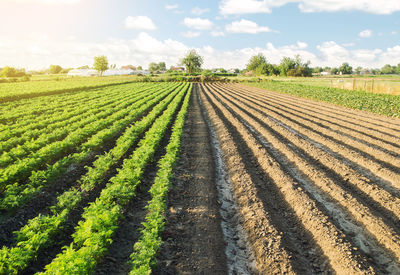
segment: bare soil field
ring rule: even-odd
[[[214,159],[220,155],[231,188],[239,222],[238,229],[244,232],[239,238],[244,239],[239,246],[245,246],[251,251],[246,260],[255,262],[256,269],[247,268],[247,273],[275,274],[400,274],[400,120],[376,115],[237,84],[198,84],[193,93],[198,99],[210,132],[215,134],[219,148],[213,149]],[[211,227],[202,229],[215,231],[215,222],[205,222]],[[176,210],[170,209],[169,222],[176,222],[172,216]],[[231,265],[231,255],[228,250],[226,262]],[[192,161],[196,158],[197,149],[193,148]],[[230,246],[231,239],[225,237],[226,247]],[[215,195],[210,194],[204,198],[216,200]],[[193,135],[194,142],[198,142],[199,135]],[[208,175],[206,181],[217,181]],[[209,187],[209,192],[219,192]],[[197,200],[191,194],[189,200]],[[218,164],[215,174],[218,179]],[[216,204],[208,203],[214,209]],[[202,152],[210,154],[208,149]],[[219,242],[215,247],[223,246]],[[200,180],[195,180],[197,186]]]

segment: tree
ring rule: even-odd
[[[318,73],[318,74],[322,72],[323,72],[323,68],[321,67],[316,67],[312,69],[313,74],[314,73]]]
[[[359,66],[355,69],[355,71],[354,72],[359,75],[361,74],[363,68]]]
[[[58,74],[62,71],[62,67],[58,65],[50,65],[49,69],[49,73],[52,74]]]
[[[332,68],[331,70],[331,74],[336,75],[339,71],[339,69],[337,68]]]
[[[15,77],[16,73],[16,69],[12,67],[6,66],[1,70],[0,75],[0,76],[5,77]]]
[[[191,50],[183,59],[181,59],[180,65],[182,65],[186,67],[186,71],[190,74],[194,73],[196,71],[200,70],[203,63],[203,59],[195,50]]]
[[[103,55],[104,56],[100,56],[94,57],[94,63],[93,68],[99,72],[101,77],[102,76],[103,72],[107,70],[108,68],[108,62],[107,57]]]
[[[338,68],[339,72],[342,72],[342,74],[351,74],[352,72],[352,67],[346,62],[344,63]]]
[[[142,66],[138,66],[137,69],[137,70],[141,70],[139,71],[143,70]]]
[[[281,76],[287,76],[289,71],[296,68],[296,61],[293,59],[289,57],[284,57],[281,61],[279,67]]]
[[[381,69],[381,73],[384,74],[394,74],[396,70],[396,67],[393,66],[393,68],[391,65],[388,64],[384,65]]]
[[[23,77],[27,76],[25,69],[17,69],[12,67],[6,66],[0,71],[0,76],[3,77]]]
[[[158,71],[158,64],[157,64],[153,62],[149,64],[148,69],[149,71],[153,72]]]
[[[267,61],[265,57],[262,53],[258,53],[260,54],[255,55],[250,58],[249,62],[246,66],[246,71],[254,71],[256,75],[266,75],[270,74],[270,70],[271,72],[269,65],[270,65]]]
[[[296,55],[295,59],[293,59],[288,57],[284,57],[281,62],[279,66],[280,72],[281,75],[286,76],[296,76],[296,77],[300,76],[307,77],[312,76],[312,70],[309,66],[310,62],[303,63],[300,56]]]
[[[83,65],[85,66],[78,67],[77,69],[89,69],[89,66],[87,65]]]
[[[165,62],[159,62],[158,65],[158,70],[161,71],[166,71],[166,66]]]

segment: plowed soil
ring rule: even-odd
[[[194,93],[199,95],[200,102],[214,128],[222,150],[222,157],[228,173],[249,246],[253,252],[259,274],[400,274],[400,120],[304,99],[237,84],[198,84]],[[202,160],[201,156],[195,155],[198,148],[194,148],[189,161]],[[208,273],[209,269],[200,269],[190,271]],[[199,137],[193,135],[194,142],[198,142]],[[183,146],[183,154],[189,149]],[[170,212],[170,220],[176,214]],[[189,169],[188,176],[194,172]]]

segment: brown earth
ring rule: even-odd
[[[235,84],[200,84],[200,98],[216,131],[238,203],[239,211],[244,218],[243,224],[253,251],[259,272],[265,274],[277,273],[320,274],[332,273],[369,274],[399,274],[400,267],[400,120],[357,111],[332,105]]]
[[[168,201],[167,223],[163,236],[164,241],[158,261],[158,266],[153,274],[227,274],[227,266],[225,252],[225,245],[222,232],[215,180],[215,167],[208,128],[202,115],[197,96],[197,91],[195,87],[191,96],[191,102],[186,120],[183,134],[181,158],[176,169],[174,185],[169,194]]]

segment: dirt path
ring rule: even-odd
[[[158,261],[158,267],[153,274],[227,274],[227,265],[225,253],[225,244],[221,227],[221,221],[215,181],[215,167],[208,128],[202,115],[197,96],[197,89],[194,88],[184,130],[182,145],[182,155],[176,170],[176,178],[174,186],[169,195],[167,221],[163,237],[164,243]]]

